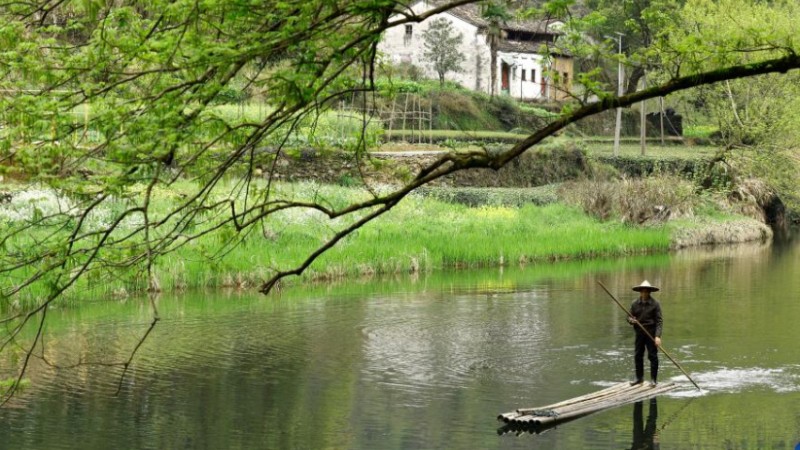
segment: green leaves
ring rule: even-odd
[[[660,44],[663,53],[670,55],[668,61],[688,63],[691,70],[701,70],[720,65],[738,64],[775,57],[800,50],[796,37],[797,21],[800,17],[800,5],[795,1],[755,2],[743,0],[689,0],[681,13],[681,26],[673,28],[670,33],[662,38]]]

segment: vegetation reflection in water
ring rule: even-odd
[[[637,406],[630,405],[586,417],[543,434],[522,439],[496,435],[495,414],[518,407],[544,404],[592,391],[630,376],[630,328],[595,283],[599,278],[626,302],[631,285],[646,277],[664,288],[659,298],[666,308],[665,344],[708,393],[691,401],[692,386],[657,401],[656,438],[667,448],[750,448],[791,447],[798,439],[795,423],[800,411],[796,398],[800,376],[797,351],[786,336],[800,311],[787,293],[798,292],[799,249],[741,246],[666,255],[434,274],[284,290],[280,296],[264,297],[234,293],[193,293],[183,297],[158,299],[162,320],[137,357],[119,396],[113,397],[121,369],[93,365],[59,371],[38,361],[30,373],[31,387],[2,412],[0,431],[15,448],[75,448],[68,436],[82,435],[82,448],[528,448],[533,438],[544,448],[620,448],[650,437],[637,432]],[[150,322],[146,300],[100,301],[52,311],[43,351],[49,363],[67,365],[80,361],[107,362],[123,360]],[[664,379],[682,382],[680,373],[665,364]],[[643,421],[654,406],[644,402]]]

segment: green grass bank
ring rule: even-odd
[[[680,238],[680,246],[714,243],[703,238],[713,229],[747,228],[748,219],[706,207],[687,217],[673,221],[636,225],[613,219],[602,221],[578,206],[562,203],[539,205],[528,203],[466,205],[429,196],[412,195],[378,220],[368,224],[343,240],[313,263],[300,277],[287,279],[289,283],[301,281],[327,281],[352,277],[437,271],[444,269],[490,267],[639,254],[664,253],[675,246],[675,239]],[[345,226],[345,222],[331,222],[319,213],[305,210],[290,210],[271,217],[262,230],[242,236],[220,234],[203,238],[161,259],[156,272],[164,290],[219,287],[242,288],[256,287],[276,269],[287,269],[298,265],[315,249]],[[289,187],[302,191],[313,191],[335,205],[364,195],[359,189],[334,186],[315,186],[299,182]],[[732,236],[731,241],[756,239],[760,236]],[[136,290],[145,287],[140,283],[126,288]],[[210,256],[222,252],[218,258]]]
[[[669,250],[677,230],[690,229],[702,230],[710,225],[735,222],[738,217],[708,208],[682,220],[640,225],[613,218],[599,219],[575,201],[535,204],[536,194],[524,197],[500,190],[505,195],[483,196],[468,195],[468,204],[458,203],[464,195],[446,196],[412,194],[385,215],[348,236],[314,262],[301,276],[287,279],[288,283],[334,280],[373,275],[430,272],[444,269],[504,266],[638,254],[663,253]],[[202,235],[156,260],[153,273],[158,289],[165,292],[211,288],[256,289],[277,270],[292,269],[336,233],[360,217],[342,218],[331,221],[317,210],[296,208],[275,213],[257,227],[239,233],[230,225],[214,233],[202,234],[202,226],[213,226],[213,220],[192,231]],[[75,298],[130,295],[146,291],[150,286],[142,266],[96,265],[66,296]],[[312,183],[282,183],[275,187],[277,195],[299,201],[316,201],[336,208],[369,197],[365,189]],[[36,215],[47,214],[53,193],[36,196],[22,189],[13,196],[23,205],[13,211],[15,199],[0,208],[1,223],[6,232]],[[165,214],[193,188],[187,181],[170,190],[158,191],[154,197],[153,217]],[[10,252],[20,252],[31,245],[34,234],[20,234],[7,247]],[[107,261],[124,261],[131,253],[126,248],[107,249],[99,256]],[[112,203],[88,220],[87,227],[101,226],[113,209],[122,207]],[[46,295],[45,286],[35,286],[15,296],[19,303]],[[9,274],[4,283],[6,289],[31,274],[20,269]],[[114,234],[121,237],[137,226],[135,221],[123,224]],[[557,194],[550,190],[542,197],[556,201]],[[220,194],[230,194],[230,186],[222,186]],[[684,245],[693,245],[683,233]],[[142,236],[135,236],[132,243],[141,242]],[[588,185],[587,191],[597,191],[596,187]]]
[[[449,268],[480,267],[662,251],[670,247],[668,227],[632,227],[616,222],[601,222],[585,214],[577,208],[561,204],[513,206],[488,206],[472,207],[446,203],[430,198],[410,197],[381,219],[363,227],[319,258],[301,278],[309,280],[327,280],[345,277],[439,270]],[[249,236],[222,258],[210,263],[199,257],[201,248],[224,248],[223,240],[199,242],[165,258],[160,266],[161,283],[173,288],[230,286],[245,287],[263,280],[270,268],[288,268],[298,264],[335,231],[321,218],[288,216],[271,220],[267,240],[261,236]]]

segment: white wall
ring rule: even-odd
[[[509,90],[508,95],[520,99],[535,99],[544,98],[542,84],[544,57],[537,54],[498,52],[498,66],[497,70],[498,76],[498,83],[502,88],[502,65],[504,61],[511,64],[511,70],[509,80]],[[524,68],[526,75],[526,80],[522,82],[521,73]],[[535,76],[531,78],[532,73]]]
[[[490,94],[491,70],[491,52],[485,34],[479,33],[477,27],[454,16],[447,13],[443,13],[419,23],[411,23],[412,31],[410,39],[406,39],[406,26],[402,25],[391,28],[386,31],[378,47],[383,57],[395,64],[404,62],[413,64],[423,69],[425,76],[436,80],[439,76],[423,58],[424,48],[422,33],[427,29],[431,21],[441,17],[451,21],[455,31],[462,33],[462,43],[459,51],[466,57],[462,65],[463,72],[459,73],[449,72],[446,76],[447,80],[456,81],[464,87]],[[547,89],[542,89],[543,58],[540,54],[528,53],[497,52],[497,93],[502,95],[502,63],[504,59],[512,64],[512,68],[509,79],[509,95],[516,98],[529,99],[545,98]],[[423,13],[432,7],[425,1],[418,1],[411,8],[415,14]],[[521,80],[521,69],[526,70],[526,81]],[[403,16],[396,16],[391,20],[399,20]],[[532,71],[536,76],[531,80]]]
[[[465,57],[461,73],[448,72],[445,79],[457,82],[466,88],[482,91],[488,93],[490,80],[489,70],[490,64],[490,51],[484,35],[478,33],[478,28],[446,12],[428,19],[420,23],[411,23],[412,31],[411,38],[407,40],[406,35],[405,25],[390,28],[384,34],[378,48],[385,58],[396,64],[403,62],[411,63],[422,68],[427,78],[438,79],[438,75],[423,58],[424,48],[422,32],[427,29],[431,21],[440,17],[449,20],[453,25],[454,31],[462,33],[462,43],[459,50]],[[411,8],[417,14],[427,11],[430,7],[425,1],[419,1]],[[397,16],[393,20],[401,18]]]

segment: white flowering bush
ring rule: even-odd
[[[0,204],[0,220],[8,222],[29,222],[35,220],[60,214],[70,214],[74,209],[72,202],[67,198],[50,189],[36,186],[25,190],[15,192],[11,195],[11,199],[6,203]]]
[[[70,217],[77,218],[83,213],[82,205],[53,189],[40,186],[33,186],[26,189],[9,193],[8,201],[0,204],[0,221],[9,224],[19,224],[30,223],[44,220],[43,225],[52,224],[52,220],[62,221]],[[95,230],[107,228],[125,208],[124,203],[114,198],[109,197],[105,202],[88,213],[83,223],[84,230]],[[125,229],[131,229],[142,225],[143,219],[140,214],[129,215],[121,222],[119,227]]]

